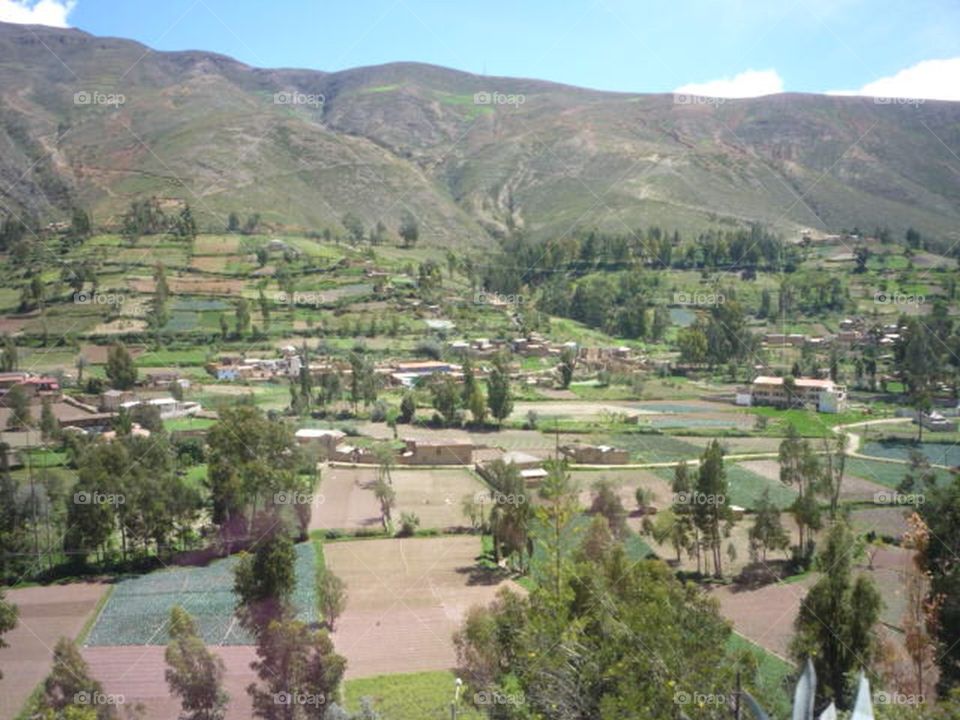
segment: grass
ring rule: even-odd
[[[726,469],[730,504],[740,506],[749,510],[754,510],[765,489],[769,488],[771,501],[782,509],[792,504],[796,495],[795,491],[761,475],[735,464],[727,464]],[[674,468],[657,468],[652,471],[667,482],[672,482],[674,475]]]
[[[788,684],[796,670],[791,664],[768,652],[741,635],[732,632],[727,643],[727,651],[729,655],[747,653],[752,655],[757,668],[756,684],[746,683],[746,689],[757,698],[774,717],[789,717],[791,705],[788,693]]]
[[[868,415],[858,410],[848,410],[844,412],[835,414],[819,413],[813,410],[797,409],[781,409],[770,407],[756,407],[745,410],[752,414],[769,418],[769,422],[764,434],[777,437],[785,435],[788,425],[793,425],[801,436],[814,438],[833,437],[832,427],[841,424],[855,423],[871,419],[876,419],[876,415]]]
[[[359,711],[361,698],[367,697],[372,700],[375,710],[390,720],[445,720],[450,717],[450,705],[454,696],[456,677],[451,671],[429,671],[416,673],[388,675],[350,680],[344,683],[343,690],[344,701],[347,709],[352,712]],[[456,716],[463,720],[479,720],[486,717],[461,699]]]
[[[177,431],[183,431],[207,429],[217,423],[215,420],[208,418],[183,417],[181,418],[175,418],[164,421],[164,426],[166,430],[170,432]]]
[[[847,458],[845,465],[845,475],[859,477],[890,488],[896,488],[909,470],[909,466],[904,464],[885,462],[878,460],[866,460],[859,458]],[[947,482],[952,476],[947,470],[934,469],[939,483]]]

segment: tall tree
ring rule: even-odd
[[[289,609],[290,598],[296,583],[294,568],[295,553],[292,541],[279,519],[275,516],[264,514],[260,518],[256,532],[257,539],[253,554],[243,554],[235,567],[234,589],[237,599],[237,614],[244,626],[259,634],[272,622],[284,616]]]
[[[138,376],[138,372],[132,357],[123,343],[118,343],[108,350],[105,373],[112,387],[119,390],[126,390],[132,388],[136,382]]]
[[[728,498],[729,494],[723,458],[723,451],[718,440],[714,439],[706,449],[701,457],[697,473],[696,490],[691,496],[693,504],[692,514],[695,523],[702,534],[705,547],[711,550],[713,559],[714,572],[717,577],[722,577],[722,541],[725,531],[725,525],[731,522],[731,515]]]
[[[346,667],[346,660],[335,653],[332,641],[325,631],[312,629],[302,622],[286,617],[271,622],[259,636],[256,649],[257,658],[251,665],[258,675],[259,684],[251,683],[247,690],[252,699],[254,715],[265,720],[324,720],[328,708],[337,698],[338,688]]]
[[[180,697],[182,710],[181,720],[221,720],[225,714],[228,697],[222,686],[225,669],[223,661],[208,649],[199,634],[195,623],[188,613],[179,606],[175,606],[170,613],[169,628],[170,640],[165,650],[165,660],[167,667],[165,675],[171,694]]]
[[[2,589],[0,589],[0,648],[8,647],[8,643],[3,639],[3,635],[13,630],[17,623],[19,611],[17,606],[7,601]],[[0,680],[3,676],[2,671],[0,671]],[[0,548],[1,551],[7,548]]]
[[[509,374],[509,365],[505,356],[498,354],[493,361],[488,380],[488,394],[487,401],[492,415],[502,426],[502,421],[510,415],[513,409],[513,400]]]
[[[854,577],[853,564],[855,539],[848,525],[842,519],[831,526],[822,552],[817,556],[817,567],[824,574],[803,598],[795,623],[796,635],[791,645],[792,654],[798,661],[812,658],[819,682],[817,688],[818,698],[825,704],[832,700],[841,709],[850,709],[853,699],[851,682],[858,671],[871,669],[877,655],[877,639],[874,628],[880,617],[882,600],[871,579],[862,574]]]

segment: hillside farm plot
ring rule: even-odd
[[[862,454],[877,457],[905,461],[909,460],[911,451],[919,451],[931,464],[942,465],[952,467],[960,465],[960,446],[956,443],[931,442],[915,443],[911,441],[898,440],[890,441],[873,441],[865,443],[860,451]]]
[[[872,501],[876,493],[883,491],[884,486],[856,476],[852,476],[845,472],[840,494],[840,501]],[[763,460],[743,461],[736,464],[745,470],[759,475],[779,484],[780,465],[776,459]]]
[[[795,583],[776,583],[756,589],[747,589],[734,585],[717,588],[710,593],[720,602],[720,613],[733,623],[734,629],[752,642],[782,658],[788,657],[790,641],[794,635],[793,623],[806,592],[817,580],[812,574]]]
[[[102,647],[87,647],[82,649],[82,654],[90,667],[91,675],[102,682],[106,693],[123,696],[124,706],[129,708],[139,703],[144,707],[144,720],[168,720],[179,716],[181,709],[180,698],[172,697],[165,679],[164,646],[146,646]],[[253,646],[217,646],[209,648],[224,661],[223,689],[230,695],[225,720],[246,720],[252,717],[252,705],[246,688],[253,676],[249,665],[256,657]]]
[[[860,458],[847,458],[845,468],[845,475],[861,478],[888,488],[896,488],[901,482],[909,470],[909,466],[902,463],[887,462],[880,460],[871,460]],[[933,469],[940,483],[948,481],[951,476],[948,471],[941,469]]]
[[[611,436],[612,445],[629,450],[633,462],[652,463],[676,462],[698,458],[702,451],[698,446],[674,436],[642,433],[621,433]]]
[[[240,557],[236,556],[214,561],[203,567],[181,567],[162,570],[119,582],[96,622],[87,640],[89,646],[164,645],[168,641],[166,626],[172,606],[180,605],[194,617],[201,635],[208,644],[252,644],[252,638],[237,625],[234,616],[236,598],[233,592],[233,570]],[[311,542],[296,546],[296,585],[293,600],[299,618],[310,623],[316,620],[315,569],[315,552]]]
[[[481,554],[481,543],[477,536],[371,540],[328,543],[323,547],[327,566],[345,581],[348,592],[347,608],[337,622],[334,640],[338,652],[347,657],[347,678],[401,672],[452,669],[456,663],[452,637],[470,606],[490,603],[501,585],[510,582],[477,567],[476,558]]]
[[[579,498],[581,506],[589,508],[594,495],[593,486],[600,481],[608,481],[614,485],[625,509],[631,514],[637,508],[635,493],[639,486],[651,493],[650,504],[658,509],[667,509],[671,504],[673,495],[670,482],[652,471],[623,469],[617,470],[606,469],[594,471],[579,471],[575,470],[570,473],[580,492]],[[639,527],[642,517],[638,515],[629,519],[631,526]]]
[[[0,720],[10,720],[17,716],[32,690],[40,683],[50,670],[54,645],[61,636],[76,638],[109,586],[96,583],[77,583],[57,586],[42,586],[9,590],[5,599],[19,607],[19,620],[17,626],[3,637],[9,646],[0,649],[0,665],[4,676],[0,683]]]
[[[420,518],[420,528],[445,528],[467,524],[460,507],[463,497],[485,491],[487,487],[467,468],[396,468],[392,474],[397,503],[392,512],[396,520],[405,512],[414,513]],[[332,467],[324,473],[320,491],[322,496],[316,499],[310,529],[357,529],[380,526],[380,508],[372,490],[377,476],[377,468],[356,468]]]

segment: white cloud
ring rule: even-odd
[[[865,85],[858,90],[827,91],[831,95],[853,95],[892,98],[907,98],[960,101],[960,57],[947,59],[922,61],[891,76],[881,78]]]
[[[691,83],[678,88],[673,92],[677,94],[727,98],[740,98],[755,97],[783,92],[783,81],[775,69],[758,71],[748,70],[738,74],[731,78],[723,78],[703,83]]]
[[[76,5],[76,0],[0,0],[0,21],[19,24],[37,24],[58,27],[69,27],[68,17]]]

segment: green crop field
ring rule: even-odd
[[[240,557],[236,555],[224,559],[216,560],[203,567],[181,567],[166,569],[119,581],[88,636],[87,644],[93,646],[136,645],[165,645],[168,639],[166,626],[171,608],[179,604],[195,618],[201,636],[209,644],[252,644],[252,638],[240,628],[234,617],[236,598],[233,592],[233,570]],[[298,617],[305,622],[317,621],[315,582],[315,551],[311,541],[296,546],[296,587],[292,598]]]

